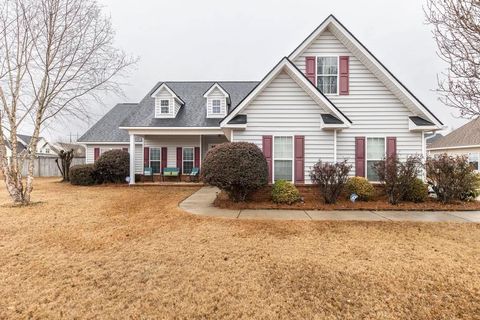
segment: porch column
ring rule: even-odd
[[[130,153],[130,171],[129,169],[130,176],[130,180],[129,184],[132,185],[136,184],[135,183],[135,136],[134,134],[130,134],[130,149],[129,147]]]

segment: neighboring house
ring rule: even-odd
[[[56,156],[53,146],[43,137],[39,137],[37,145],[37,152],[36,150],[37,157],[52,157]],[[17,150],[18,154],[26,152],[27,148],[31,141],[32,137],[27,135],[17,134]],[[9,141],[6,141],[7,153],[7,157],[12,157],[12,149]]]
[[[440,133],[434,133],[426,135],[426,141],[427,149],[435,142],[439,139],[443,137],[444,137],[444,135]]]
[[[85,147],[79,144],[75,143],[58,142],[53,145],[53,149],[57,155],[61,150],[68,151],[73,149],[74,151],[74,158],[80,158],[84,159],[86,156],[86,152]]]
[[[121,148],[131,151],[131,183],[135,183],[135,174],[141,175],[145,167],[151,167],[157,175],[166,167],[178,167],[187,175],[193,167],[200,167],[208,149],[219,143],[230,141],[245,141],[255,143],[263,151],[269,166],[269,181],[285,179],[298,184],[311,183],[310,168],[319,160],[331,162],[345,159],[353,166],[351,175],[364,176],[373,181],[377,180],[372,165],[386,155],[396,153],[401,159],[414,154],[426,156],[425,133],[443,129],[442,122],[401,83],[333,16],[330,16],[287,57],[283,58],[260,82],[229,81],[183,82],[160,82],[137,104],[118,104],[79,139],[87,148],[87,163],[94,162],[105,150]]]
[[[446,153],[450,155],[465,155],[469,157],[469,161],[478,171],[478,166],[480,155],[480,118],[474,119],[443,137],[437,140],[428,147],[428,153],[433,156],[436,155]]]

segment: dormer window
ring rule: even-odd
[[[155,99],[155,118],[175,118],[181,107],[185,104],[183,100],[165,83],[159,86],[151,96],[151,97]]]
[[[169,104],[169,100],[165,99],[161,99],[160,102],[160,108],[161,114],[169,114],[170,112]]]
[[[205,92],[204,97],[206,100],[207,118],[224,118],[227,114],[228,106],[230,102],[230,95],[222,87],[219,83],[215,83]]]
[[[220,114],[221,112],[221,100],[217,99],[213,99],[215,100],[212,100],[212,114]]]

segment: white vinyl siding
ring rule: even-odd
[[[325,31],[293,62],[303,73],[305,69],[305,56],[326,56],[330,55],[349,56],[349,95],[333,95],[328,97],[353,123],[351,127],[337,132],[337,160],[347,159],[352,166],[351,174],[354,175],[355,137],[360,136],[388,136],[397,137],[397,153],[402,160],[409,155],[422,154],[422,132],[410,132],[408,125],[409,117],[414,115],[367,67],[363,64],[329,31]],[[308,142],[306,137],[306,148]]]
[[[207,100],[207,118],[222,118],[226,116],[227,110],[227,104],[225,95],[217,88],[216,88],[210,92],[206,100]],[[213,113],[213,105],[212,107],[213,100],[219,100],[220,102],[220,113]]]
[[[177,147],[200,147],[200,138],[197,134],[197,136],[145,136],[144,143],[145,147],[156,147],[158,148],[167,147],[167,167],[177,167],[177,158],[176,153]]]
[[[333,131],[326,131],[321,129],[321,114],[326,112],[287,74],[282,72],[250,103],[242,113],[248,115],[248,124],[246,130],[235,130],[233,134],[233,141],[243,141],[255,143],[262,149],[262,136],[266,135],[279,136],[288,136],[301,135],[305,136],[305,183],[311,183],[309,172],[312,166],[320,159],[324,161],[333,161]]]
[[[117,149],[121,149],[125,148],[130,149],[128,143],[123,144],[99,144],[95,145],[91,144],[86,145],[86,156],[85,163],[90,164],[94,163],[94,149],[98,147],[101,153],[108,150]],[[143,174],[143,148],[141,143],[137,143],[135,149],[135,174]]]

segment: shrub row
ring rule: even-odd
[[[70,168],[70,182],[74,185],[91,185],[101,183],[121,183],[125,182],[125,178],[129,175],[129,156],[128,152],[121,150],[111,150],[102,154],[94,164],[78,165]]]
[[[480,179],[468,162],[467,157],[455,157],[442,155],[432,158],[427,158],[425,166],[419,157],[414,156],[408,157],[405,161],[401,161],[395,156],[390,156],[376,163],[374,169],[390,203],[396,204],[402,201],[420,202],[425,201],[428,196],[428,187],[419,177],[422,173],[422,169],[426,169],[427,181],[441,202],[448,202],[458,200],[467,200],[478,196],[477,190],[480,186]],[[243,201],[253,192],[266,185],[268,181],[268,165],[262,152],[255,144],[240,142],[238,143],[225,143],[217,146],[208,152],[203,163],[202,176],[204,182],[218,187],[227,193],[232,201]],[[311,169],[310,176],[312,180],[319,188],[326,203],[335,203],[340,196],[345,191],[349,194],[355,193],[360,201],[369,201],[375,196],[375,190],[371,183],[364,178],[358,177],[349,178],[351,167],[346,161],[335,163],[319,162]],[[284,181],[277,181],[274,185],[272,191],[272,200],[277,203],[293,203],[300,200],[300,195],[295,187],[291,183]]]

